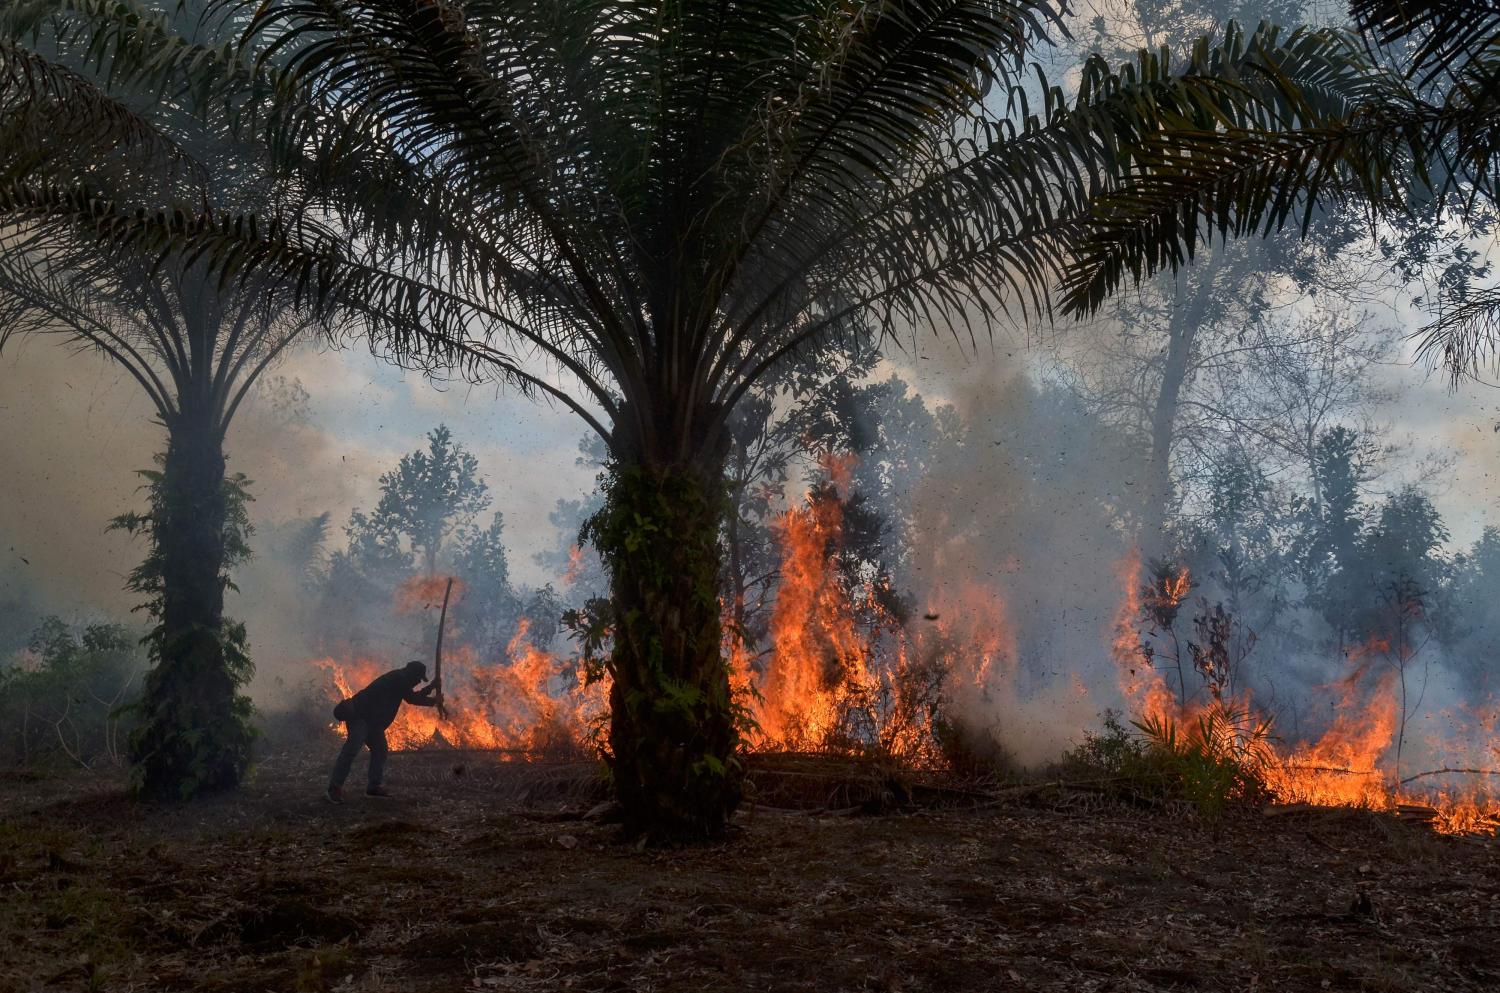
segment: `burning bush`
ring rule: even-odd
[[[432,709],[404,707],[386,734],[393,750],[402,750],[430,746],[485,749],[525,757],[581,757],[590,753],[608,692],[597,684],[585,687],[579,679],[567,683],[564,663],[524,641],[524,627],[509,647],[509,658],[486,664],[467,646],[459,646],[446,657],[444,677],[448,716],[445,720]],[[318,664],[328,673],[330,702],[349,696],[389,668],[366,659],[342,662],[327,658]]]
[[[1229,611],[1200,597],[1201,610],[1192,622],[1196,640],[1186,643],[1200,685],[1189,688],[1175,630],[1177,607],[1188,592],[1185,569],[1153,562],[1152,581],[1142,586],[1137,579],[1139,560],[1132,560],[1124,571],[1126,593],[1115,643],[1115,658],[1140,737],[1132,738],[1115,720],[1069,757],[1082,768],[1099,770],[1126,783],[1171,784],[1174,790],[1146,789],[1153,795],[1174,795],[1210,811],[1236,799],[1360,807],[1389,811],[1419,810],[1439,831],[1495,831],[1494,802],[1479,785],[1458,788],[1443,778],[1455,774],[1490,775],[1484,767],[1442,768],[1402,778],[1402,758],[1410,720],[1417,715],[1426,676],[1422,674],[1416,692],[1408,692],[1422,638],[1421,613],[1398,601],[1391,612],[1396,620],[1344,652],[1345,674],[1331,685],[1330,716],[1320,735],[1286,746],[1271,739],[1269,718],[1257,711],[1248,691],[1236,689],[1244,662],[1257,643],[1256,635]],[[1489,742],[1479,750],[1490,760],[1500,752],[1493,727],[1472,729],[1460,738]],[[1434,754],[1453,750],[1454,742],[1434,742],[1428,749]],[[1169,651],[1151,651],[1151,638],[1171,640]],[[1427,775],[1437,785],[1424,791],[1409,785]],[[1174,695],[1165,668],[1173,668],[1179,687]],[[1145,631],[1132,630],[1131,618],[1137,619]]]

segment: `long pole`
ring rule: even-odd
[[[435,657],[435,669],[434,682],[437,688],[436,693],[437,700],[436,707],[440,718],[446,720],[447,716],[444,702],[442,684],[442,649],[446,617],[453,584],[453,578],[449,577],[446,586],[440,615],[440,619],[436,642]]]

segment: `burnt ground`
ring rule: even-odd
[[[1209,826],[1182,816],[1081,802],[1057,791],[1024,791],[980,809],[921,809],[869,817],[743,811],[728,843],[673,851],[639,851],[618,841],[611,827],[574,818],[593,801],[577,767],[505,766],[483,757],[398,754],[391,761],[392,801],[353,796],[342,808],[323,803],[319,789],[328,757],[271,757],[242,793],[176,808],[139,807],[108,777],[0,778],[0,990],[357,990],[820,991],[1419,991],[1500,989],[1500,849],[1495,842],[1438,837],[1421,827],[1358,812],[1243,813]]]

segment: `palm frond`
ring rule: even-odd
[[[806,309],[817,299],[838,295],[845,303],[894,304],[905,322],[942,325],[947,315],[963,315],[984,321],[1017,307],[1024,313],[1046,314],[1073,241],[1097,224],[1088,206],[1114,193],[1123,178],[1156,155],[1161,136],[1232,129],[1245,135],[1340,116],[1370,99],[1368,81],[1347,67],[1361,53],[1351,37],[1334,32],[1282,32],[1270,27],[1248,34],[1232,29],[1215,44],[1203,41],[1179,67],[1161,53],[1143,53],[1137,63],[1115,69],[1096,59],[1085,65],[1076,97],[1044,84],[1039,101],[1019,85],[1009,91],[1013,113],[989,126],[979,140],[951,142],[889,193],[871,192],[823,214],[804,209],[755,273],[762,283],[740,287],[752,306],[734,318],[742,323],[729,348],[741,365],[782,343],[753,329],[774,301]],[[1124,219],[1102,210],[1104,222],[1124,224]],[[833,325],[812,321],[792,333]]]
[[[1465,378],[1478,376],[1488,369],[1500,368],[1500,289],[1490,288],[1471,293],[1465,299],[1445,309],[1435,320],[1411,335],[1418,341],[1417,358],[1432,367],[1440,367],[1446,370],[1455,389]]]
[[[232,38],[239,12],[202,3],[181,2],[172,6],[131,0],[11,0],[0,13],[0,37],[50,46],[57,54],[67,53],[77,70],[96,74],[101,85],[113,91],[150,94],[160,101],[191,102],[203,107],[254,108],[268,82],[256,77],[252,66],[238,58]],[[195,39],[200,32],[216,40],[211,44]]]
[[[1143,279],[1159,271],[1174,271],[1191,261],[1197,248],[1210,238],[1268,234],[1293,224],[1304,233],[1320,210],[1363,208],[1371,214],[1441,210],[1447,202],[1494,198],[1500,150],[1500,94],[1490,85],[1456,86],[1431,103],[1399,76],[1349,54],[1331,70],[1349,96],[1345,106],[1331,104],[1326,111],[1251,127],[1165,128],[1145,142],[1118,186],[1092,201],[1087,232],[1080,240],[1064,286],[1064,310],[1075,313],[1090,312],[1126,278]]]
[[[1083,283],[1097,296],[1133,270],[1180,264],[1199,235],[1171,205],[1196,180],[1205,198],[1251,162],[1256,135],[1318,129],[1370,102],[1375,89],[1352,37],[1328,32],[1232,31],[1175,61],[1155,52],[1124,68],[1089,63],[1075,96],[1025,78],[1025,54],[1058,30],[1061,5],[1043,0],[901,0],[879,4],[752,0],[727,5],[589,0],[205,0],[193,25],[122,2],[118,24],[97,0],[19,0],[26,8],[47,9],[97,73],[177,94],[210,131],[265,138],[265,193],[250,209],[132,201],[69,176],[46,207],[112,247],[204,260],[226,285],[261,270],[306,306],[350,306],[384,354],[428,368],[493,360],[497,379],[539,390],[521,359],[541,356],[582,384],[574,405],[622,422],[612,434],[664,449],[709,445],[739,399],[784,359],[884,330],[930,326],[972,342],[996,321],[1046,312],[1077,235],[1104,261]],[[1088,205],[1136,195],[1138,210],[1097,216]],[[1189,133],[1197,144],[1174,152],[1161,137]],[[40,185],[12,189],[18,211]],[[1255,218],[1287,216],[1294,197]],[[656,422],[708,418],[708,428]]]
[[[1350,15],[1357,27],[1377,45],[1387,47],[1404,42],[1413,43],[1406,56],[1410,74],[1430,79],[1478,56],[1490,40],[1500,33],[1500,3],[1495,0],[1351,0]]]
[[[18,179],[38,170],[92,175],[103,181],[107,176],[136,185],[150,183],[150,176],[202,177],[202,166],[154,123],[79,74],[39,54],[0,38],[0,179]]]

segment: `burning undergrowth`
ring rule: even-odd
[[[608,689],[597,683],[590,684],[580,665],[572,665],[535,645],[529,637],[530,622],[522,618],[498,659],[483,659],[473,645],[461,643],[448,647],[443,660],[444,714],[435,708],[403,707],[387,734],[391,748],[401,750],[432,746],[490,750],[524,757],[584,755],[592,751],[606,714]],[[392,667],[392,663],[363,658],[341,660],[329,657],[315,663],[327,675],[326,689],[332,701],[346,698]],[[444,597],[445,578],[429,576],[416,578],[399,587],[394,613],[421,616],[432,622],[434,633],[440,618],[433,609]],[[455,605],[464,595],[463,583],[453,583]]]
[[[1127,705],[1147,747],[1208,762],[1229,774],[1223,793],[1231,797],[1250,794],[1288,804],[1368,808],[1425,820],[1444,833],[1500,831],[1500,804],[1490,784],[1500,763],[1500,709],[1465,707],[1459,711],[1423,706],[1431,671],[1417,672],[1414,616],[1399,604],[1392,633],[1344,648],[1339,677],[1310,689],[1327,712],[1321,732],[1285,741],[1241,673],[1255,647],[1256,637],[1220,605],[1200,600],[1189,639],[1174,634],[1194,584],[1188,570],[1159,561],[1144,569],[1138,555],[1124,559],[1119,572],[1124,588],[1113,651]]]
[[[1029,575],[1022,561],[989,586],[970,580],[935,583],[922,610],[900,617],[882,577],[852,576],[840,568],[848,464],[828,463],[830,483],[779,515],[775,526],[781,573],[764,647],[729,638],[730,675],[748,716],[746,743],[751,750],[870,757],[910,771],[1002,775],[1057,759],[1063,742],[1095,742],[1096,715],[1122,708],[1133,727],[1111,722],[1113,776],[1137,767],[1174,777],[1201,811],[1240,800],[1370,808],[1416,816],[1444,832],[1497,831],[1496,804],[1486,788],[1500,752],[1497,714],[1435,714],[1415,698],[1410,648],[1387,638],[1347,647],[1338,679],[1313,689],[1327,710],[1317,732],[1284,739],[1246,674],[1257,636],[1221,604],[1192,599],[1195,579],[1186,568],[1125,555],[1094,578],[1119,598],[1109,617],[1083,612],[1075,626],[1095,638],[1092,657],[1053,671],[1036,662],[1054,643],[1037,641],[1049,620],[1029,611],[1013,619],[1008,605]],[[393,749],[443,747],[485,749],[524,758],[592,756],[604,748],[608,681],[590,678],[583,665],[534,643],[523,618],[500,651],[487,655],[459,639],[444,652],[445,719],[432,709],[405,707],[388,735]],[[394,663],[356,657],[320,660],[331,700],[348,695]],[[401,586],[393,611],[424,619],[434,635],[440,582],[428,576]],[[1444,728],[1444,733],[1418,732],[1418,725]]]

